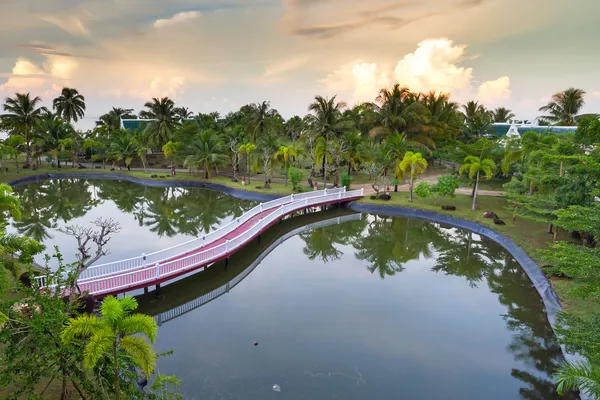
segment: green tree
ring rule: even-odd
[[[285,176],[285,186],[287,186],[288,180],[288,164],[292,159],[292,158],[297,156],[296,150],[293,145],[281,145],[274,155],[274,159],[282,161],[284,166]]]
[[[59,117],[52,114],[46,114],[39,122],[36,127],[36,133],[39,139],[39,143],[44,150],[49,151],[56,161],[59,169],[61,168],[59,153],[60,153],[63,141],[75,135],[74,130],[70,124],[65,122]]]
[[[341,139],[344,146],[346,163],[348,163],[348,169],[347,174],[351,175],[353,170],[358,171],[361,160],[362,162],[361,151],[362,147],[364,143],[364,140],[360,133],[356,131],[350,131],[344,133]]]
[[[437,202],[439,203],[439,198],[447,196],[454,197],[456,189],[459,187],[459,182],[457,177],[453,175],[443,175],[439,176],[436,184],[432,185],[431,191],[436,194],[437,198]]]
[[[209,130],[203,130],[198,133],[187,150],[191,154],[185,158],[184,164],[186,167],[199,169],[202,167],[204,170],[206,179],[210,178],[210,168],[212,167],[216,168],[221,165],[227,162],[226,150],[224,143],[219,135],[212,130],[208,129]]]
[[[256,142],[258,138],[262,137],[272,121],[278,114],[277,110],[272,109],[269,101],[263,101],[263,102],[250,105],[250,112],[248,116],[248,127],[249,133],[252,138]]]
[[[552,124],[567,126],[574,126],[585,103],[584,97],[586,93],[584,90],[573,88],[569,88],[561,92],[554,94],[551,99],[546,105],[541,107],[539,111],[548,113],[540,118],[543,120]]]
[[[246,161],[246,172],[248,179],[248,183],[250,183],[251,172],[251,163],[257,151],[257,146],[253,143],[249,142],[241,145],[238,149],[238,153],[244,154]]]
[[[421,153],[414,153],[409,151],[404,154],[404,158],[402,160],[397,166],[396,173],[398,176],[402,176],[408,172],[410,177],[409,186],[409,202],[413,201],[414,180],[417,176],[425,171],[427,167],[427,160],[423,157]]]
[[[112,136],[108,150],[109,155],[109,159],[119,163],[120,168],[123,162],[129,171],[131,170],[130,165],[133,160],[138,154],[138,146],[133,135],[128,130],[121,130],[120,132],[116,133]]]
[[[173,168],[174,164],[174,160],[176,156],[178,156],[182,150],[182,144],[179,142],[168,141],[165,145],[162,146],[162,150],[164,154],[165,158],[170,159],[171,163],[171,168]]]
[[[161,98],[153,98],[151,102],[146,102],[143,106],[147,109],[140,111],[140,117],[149,120],[144,130],[148,140],[149,144],[155,148],[161,148],[164,144],[173,139],[174,131],[179,124],[175,109],[175,103],[167,97]]]
[[[289,179],[291,180],[293,189],[294,191],[298,191],[301,189],[300,182],[303,176],[303,171],[297,168],[290,167],[289,172]]]
[[[121,128],[121,119],[135,119],[138,117],[133,114],[134,109],[129,109],[117,108],[113,107],[109,112],[100,116],[96,123],[96,127],[106,134],[111,134],[112,132]]]
[[[461,174],[467,173],[468,178],[475,180],[475,187],[472,206],[472,211],[475,211],[477,207],[477,194],[480,175],[483,173],[488,180],[492,178],[496,171],[496,165],[492,159],[481,159],[481,157],[467,156],[464,160],[464,164],[460,167],[459,172]]]
[[[120,352],[127,354],[128,360],[145,374],[149,375],[153,372],[157,357],[150,343],[154,343],[157,333],[157,326],[155,322],[150,316],[132,313],[137,307],[137,301],[132,296],[126,296],[119,299],[109,295],[104,300],[100,308],[101,317],[86,314],[70,319],[62,332],[61,337],[64,342],[71,343],[80,338],[89,340],[84,349],[83,365],[89,369],[94,369],[100,364],[105,364],[108,359],[112,365],[114,373],[114,386],[115,398],[119,400],[121,395],[120,362],[122,358]]]
[[[64,87],[61,92],[61,95],[57,97],[53,100],[53,108],[59,116],[60,116],[68,123],[75,122],[84,117],[86,108],[85,101],[85,97],[79,93],[76,89]]]
[[[26,155],[25,165],[29,165],[32,157],[32,142],[35,129],[44,112],[49,111],[44,107],[38,107],[39,103],[42,101],[40,97],[31,98],[30,94],[16,93],[14,97],[9,97],[5,98],[5,102],[3,108],[6,113],[1,115],[0,117],[9,129],[9,135],[21,136],[24,140]]]
[[[492,118],[493,122],[498,123],[503,123],[508,121],[511,119],[515,118],[515,115],[511,110],[504,107],[499,107],[494,110],[491,111],[492,115]]]

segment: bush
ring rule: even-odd
[[[290,181],[291,181],[293,188],[293,190],[300,190],[300,181],[302,180],[303,176],[303,171],[299,169],[291,167],[290,167],[288,171],[288,176]]]
[[[343,173],[341,176],[341,185],[345,187],[346,187],[347,190],[350,190],[352,181],[352,177],[348,174],[347,173]]]
[[[426,182],[422,182],[418,184],[414,190],[414,193],[418,196],[423,198],[428,197],[431,193],[431,185],[430,185]]]

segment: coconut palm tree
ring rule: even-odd
[[[499,107],[494,110],[491,111],[492,115],[492,118],[493,122],[497,123],[501,123],[509,121],[511,119],[515,118],[515,114],[509,109],[503,107]]]
[[[289,137],[293,142],[300,137],[304,130],[305,126],[302,118],[298,116],[294,116],[286,121],[284,124],[284,129],[285,135]]]
[[[403,173],[410,172],[409,191],[409,202],[412,202],[413,198],[414,180],[417,176],[425,171],[428,165],[427,160],[423,157],[421,153],[414,153],[409,151],[404,154],[404,157],[401,162],[397,165],[396,172],[396,176],[403,176]]]
[[[262,101],[264,102],[252,104],[249,106],[248,125],[248,130],[254,141],[256,142],[257,138],[263,136],[269,124],[273,118],[279,115],[277,110],[272,109],[269,101]]]
[[[53,100],[53,108],[59,116],[60,116],[68,123],[75,122],[84,117],[86,108],[85,101],[85,97],[79,93],[76,89],[64,87],[60,95]]]
[[[352,171],[358,171],[359,165],[362,159],[361,155],[362,153],[362,147],[364,142],[363,138],[358,130],[353,132],[347,132],[342,135],[341,140],[344,144],[345,154],[348,165],[348,175],[350,175]]]
[[[119,362],[121,358],[121,353],[127,354],[129,360],[147,376],[153,372],[156,362],[157,356],[152,347],[157,335],[157,325],[153,318],[144,314],[132,313],[138,306],[136,299],[130,296],[125,296],[120,299],[108,295],[103,301],[100,307],[100,316],[85,314],[69,319],[61,334],[61,339],[65,342],[73,342],[80,338],[89,340],[85,346],[83,362],[85,367],[91,369],[95,368],[106,358],[110,359],[114,370],[114,387],[115,399],[120,400],[120,382],[121,368]]]
[[[38,107],[39,103],[43,100],[39,97],[32,98],[29,93],[25,94],[21,93],[16,93],[14,97],[9,97],[5,98],[5,102],[3,108],[6,113],[1,115],[0,117],[8,129],[9,135],[18,135],[23,137],[26,153],[26,166],[30,163],[32,156],[32,148],[31,144],[36,126],[43,114],[49,111],[44,107]]]
[[[285,187],[288,183],[288,171],[287,166],[289,161],[293,158],[297,156],[296,149],[293,145],[281,145],[274,155],[274,160],[280,160],[284,163],[285,179]]]
[[[60,117],[53,114],[46,114],[38,123],[35,131],[38,137],[36,141],[43,149],[50,152],[57,162],[57,165],[59,169],[61,168],[60,159],[58,155],[61,148],[61,144],[64,140],[74,136],[75,132],[72,126],[61,119]]]
[[[467,156],[464,160],[464,164],[460,168],[458,173],[462,174],[466,173],[470,179],[475,179],[475,187],[473,195],[472,211],[476,211],[477,204],[476,201],[477,197],[478,185],[481,173],[485,175],[486,179],[491,179],[496,171],[496,163],[491,159],[483,159],[480,157],[472,156]]]
[[[189,108],[185,107],[178,107],[174,110],[177,117],[180,120],[189,119],[194,115],[192,111]]]
[[[580,362],[564,363],[559,371],[556,375],[557,392],[562,395],[565,391],[574,390],[579,390],[594,399],[600,399],[600,368],[588,361],[584,362]]]
[[[147,109],[140,112],[140,117],[146,119],[150,119],[144,130],[150,145],[157,149],[161,148],[164,144],[173,139],[173,134],[175,129],[179,124],[174,101],[166,97],[161,98],[153,98],[151,102],[146,102],[143,106]]]
[[[255,155],[257,149],[256,145],[250,142],[243,144],[238,148],[238,152],[242,154],[244,154],[246,161],[246,172],[248,179],[248,183],[250,183],[251,168],[250,165],[254,155]]]
[[[258,142],[258,151],[260,152],[260,156],[263,163],[264,183],[264,188],[270,188],[270,180],[272,173],[272,162],[274,155],[278,148],[278,144],[279,140],[278,136],[271,131],[267,131],[266,134],[261,137]]]
[[[567,126],[573,126],[577,124],[577,119],[581,110],[585,104],[584,96],[587,93],[583,90],[574,88],[569,88],[564,91],[554,94],[549,102],[538,110],[548,113],[547,115],[541,117],[542,120],[551,124]]]
[[[208,129],[200,131],[190,145],[188,150],[191,154],[184,161],[184,165],[188,168],[204,169],[206,179],[210,178],[210,168],[212,167],[216,168],[221,165],[227,163],[227,158],[225,145],[219,134],[212,130]]]
[[[133,119],[138,118],[133,113],[134,109],[129,109],[117,108],[113,107],[108,113],[101,115],[95,123],[97,128],[106,128],[108,132],[112,132],[114,130],[120,129],[122,119]]]
[[[408,150],[415,147],[415,143],[407,139],[406,135],[395,132],[385,142],[383,146],[387,159],[393,161],[396,166],[396,178],[401,180],[402,171],[399,166]]]
[[[110,160],[118,162],[120,166],[122,161],[129,171],[130,169],[130,165],[134,158],[138,155],[139,151],[138,150],[139,146],[134,137],[128,130],[122,130],[119,132],[114,134],[111,138],[108,150]]]
[[[345,102],[338,102],[335,95],[331,98],[325,98],[321,96],[316,96],[313,103],[310,104],[308,109],[312,114],[309,115],[310,130],[319,137],[323,137],[325,142],[329,142],[330,138],[340,133],[344,130],[342,114],[342,109],[346,107]],[[322,169],[324,180],[324,187],[326,187],[327,179],[327,173],[326,169],[328,157],[327,152],[326,146],[322,159]]]

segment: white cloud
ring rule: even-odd
[[[185,80],[183,77],[177,76],[172,76],[166,79],[161,77],[156,76],[150,84],[150,90],[148,93],[149,97],[164,97],[166,96],[175,99],[179,97],[183,91]]]
[[[201,14],[197,11],[188,11],[182,12],[176,14],[169,18],[165,19],[158,19],[154,22],[153,26],[156,28],[163,28],[170,25],[174,25],[180,23],[198,18]]]
[[[432,90],[441,91],[448,93],[456,90],[470,87],[472,76],[472,68],[460,67],[456,65],[465,59],[465,52],[466,46],[455,45],[453,41],[445,38],[439,39],[427,39],[419,43],[415,51],[406,55],[398,62],[394,71],[394,77],[402,86],[407,86],[414,91],[427,92]]]
[[[494,105],[501,101],[510,98],[510,80],[508,76],[504,76],[492,81],[487,81],[481,84],[478,89],[478,95],[477,93],[478,100],[487,105]]]
[[[17,92],[34,92],[38,95],[47,96],[54,94],[60,91],[63,86],[67,85],[78,65],[77,61],[69,57],[52,55],[48,55],[42,66],[38,66],[28,59],[20,56],[16,61],[7,82],[0,86],[0,92],[11,94]]]
[[[376,97],[379,90],[389,84],[388,76],[378,64],[372,63],[349,63],[332,72],[323,81],[329,91],[335,95],[341,92],[350,91],[354,102],[359,103],[367,101],[372,101]]]
[[[595,91],[591,93],[592,97],[599,98],[600,98],[600,91]]]
[[[39,17],[44,21],[50,23],[67,32],[74,36],[89,37],[90,33],[86,27],[81,19],[76,16],[68,16],[63,19],[58,18],[54,16],[44,15]]]

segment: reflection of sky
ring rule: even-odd
[[[517,362],[507,348],[513,337],[500,316],[507,312],[484,282],[472,289],[464,278],[431,272],[435,259],[422,259],[405,263],[406,270],[384,280],[368,271],[364,262],[356,260],[350,246],[337,246],[345,253],[339,260],[327,263],[309,260],[301,253],[305,243],[297,236],[277,247],[236,289],[214,301],[159,327],[158,351],[173,349],[176,354],[161,361],[161,373],[175,373],[181,378],[187,395],[196,394],[190,398],[305,399],[337,398],[354,399],[518,399],[523,383],[511,377],[511,368],[533,372],[522,362]],[[271,392],[272,384],[281,385],[281,394]],[[256,348],[251,344],[255,341],[261,343]]]

